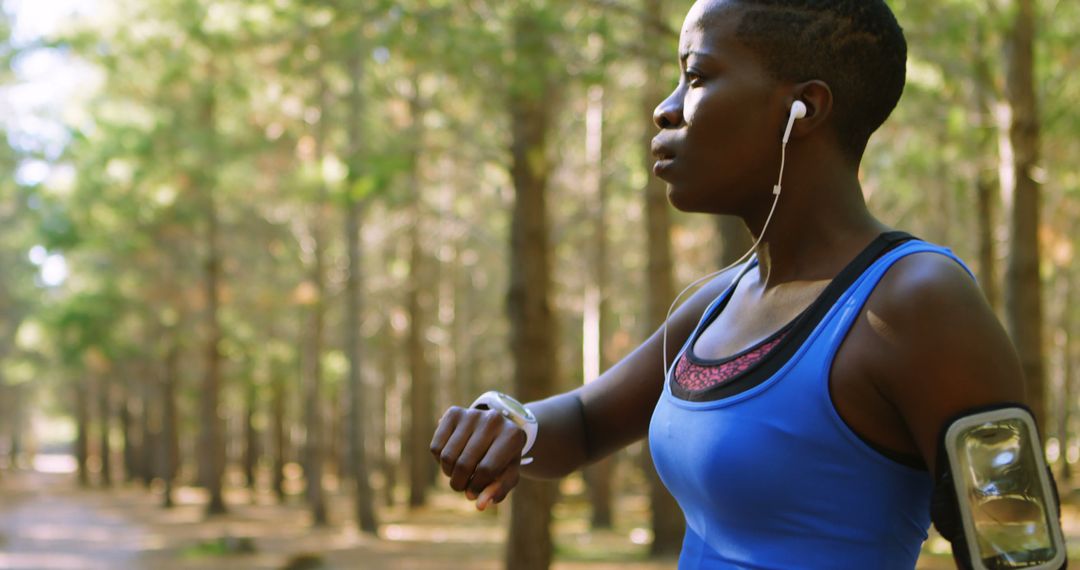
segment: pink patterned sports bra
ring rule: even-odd
[[[744,373],[766,358],[769,354],[785,337],[796,321],[792,321],[777,332],[749,348],[731,357],[716,361],[703,361],[697,358],[691,359],[689,354],[693,352],[693,347],[684,352],[674,371],[674,380],[683,388],[690,391],[702,391],[722,384]]]

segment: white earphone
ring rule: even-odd
[[[667,323],[676,304],[688,290],[705,281],[743,262],[753,253],[763,238],[777,206],[782,188],[783,173],[786,159],[786,146],[789,140],[795,121],[806,117],[808,110],[806,104],[799,100],[795,100],[791,107],[785,131],[782,138],[781,161],[777,183],[773,188],[774,200],[761,232],[751,248],[738,259],[730,265],[696,280],[685,288],[671,303],[663,324],[663,342],[662,346],[663,372],[666,381],[669,371],[667,359]],[[747,263],[732,281],[732,285],[737,283],[749,269],[751,264]]]
[[[805,117],[807,113],[807,108],[804,102],[796,99],[792,106],[784,135],[782,141],[786,145],[789,140],[794,123],[796,119],[800,119]]]

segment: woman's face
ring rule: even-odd
[[[785,92],[760,63],[756,55],[736,40],[739,11],[726,0],[700,0],[690,9],[681,32],[679,52],[681,77],[673,93],[656,108],[653,120],[662,131],[653,139],[654,173],[669,183],[669,199],[676,208],[687,211],[748,215],[763,203],[771,203],[771,189],[778,171],[782,131],[787,112]]]

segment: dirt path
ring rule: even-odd
[[[502,570],[501,556],[506,513],[476,513],[467,502],[448,494],[433,494],[431,507],[418,511],[391,508],[381,512],[381,538],[360,535],[350,522],[348,497],[331,494],[329,500],[330,520],[339,523],[325,528],[311,528],[305,507],[297,500],[281,506],[270,496],[234,491],[227,495],[230,514],[207,521],[203,515],[204,496],[197,489],[183,488],[176,493],[177,508],[161,509],[159,495],[133,485],[109,489],[78,490],[71,475],[30,472],[6,473],[0,481],[0,570],[170,570],[233,569],[278,570],[293,556],[311,552],[322,558],[328,570],[360,569],[383,570]],[[556,561],[552,570],[674,570],[675,562],[645,561],[646,515],[644,500],[632,498],[620,504],[621,519],[615,530],[592,532],[586,528],[587,507],[581,502],[562,501],[556,511]],[[939,570],[953,567],[946,556],[926,554],[920,559],[919,570]],[[222,553],[222,544],[250,541],[255,552],[240,555]],[[1075,517],[1066,517],[1066,531],[1072,539],[1080,530]]]
[[[381,539],[360,535],[349,523],[323,528],[312,528],[302,504],[278,505],[271,497],[235,492],[226,497],[231,506],[229,515],[207,521],[202,514],[204,499],[199,491],[185,488],[176,493],[179,506],[168,510],[159,507],[160,496],[137,487],[123,486],[109,490],[78,490],[71,475],[32,472],[6,473],[0,481],[0,570],[82,570],[279,569],[294,555],[317,553],[330,569],[415,570],[501,570],[503,530],[498,514],[474,512],[469,504],[455,497],[435,494],[430,508],[415,512],[391,509],[383,514]],[[560,559],[553,570],[671,570],[675,564],[641,561],[645,547],[629,541],[629,529],[598,533],[588,532],[575,520],[559,526]],[[223,554],[220,548],[224,539],[234,542],[250,539],[256,552],[242,555]],[[331,495],[331,520],[349,520],[347,499]]]
[[[0,507],[0,568],[45,570],[56,569],[136,569],[140,551],[147,547],[148,532],[126,518],[122,506],[107,504],[108,495],[79,497],[68,491],[66,477],[33,473],[7,475],[2,483],[5,490],[0,496],[4,503]]]

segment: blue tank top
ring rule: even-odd
[[[752,388],[712,401],[692,401],[673,395],[670,374],[649,425],[649,443],[656,470],[683,510],[687,527],[678,570],[763,569],[881,570],[914,568],[929,527],[932,480],[928,472],[899,464],[871,447],[847,426],[836,410],[829,393],[829,374],[834,356],[870,294],[890,266],[903,257],[918,252],[938,252],[960,262],[949,250],[920,241],[908,241],[883,254],[854,280],[778,370]],[[710,306],[675,361],[690,347],[731,293],[731,287]]]

